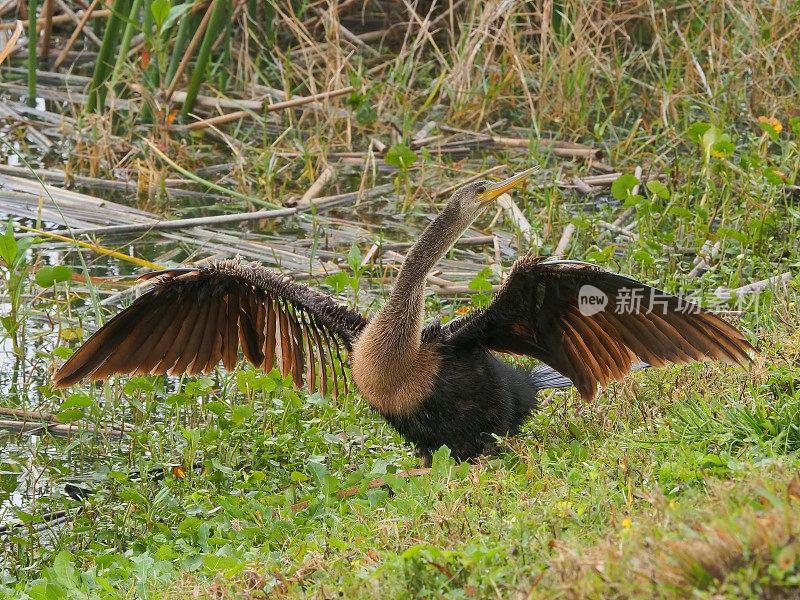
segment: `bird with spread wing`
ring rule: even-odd
[[[574,385],[584,400],[593,399],[599,387],[624,378],[635,366],[717,360],[733,365],[749,365],[754,348],[736,327],[694,304],[630,278],[578,261],[546,260],[529,255],[517,259],[491,305],[446,323],[423,324],[426,276],[476,218],[502,194],[526,179],[536,169],[529,169],[501,182],[478,181],[459,188],[409,251],[390,294],[378,313],[370,319],[341,305],[337,300],[258,264],[245,265],[236,260],[222,260],[207,267],[167,269],[146,275],[155,285],[90,337],[53,376],[56,387],[68,387],[83,379],[102,380],[116,374],[195,374],[211,372],[221,362],[228,371],[236,368],[240,350],[248,361],[267,372],[277,365],[284,377],[290,374],[296,386],[334,394],[348,391],[347,361],[349,376],[368,404],[414,445],[424,461],[443,444],[460,460],[476,457],[494,444],[495,436],[514,435],[537,405],[537,391]],[[545,364],[533,369],[513,366],[496,354],[532,356]]]

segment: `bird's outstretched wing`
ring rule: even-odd
[[[488,308],[450,322],[441,329],[445,342],[453,346],[479,344],[493,351],[533,356],[551,366],[574,383],[585,400],[595,397],[598,383],[604,385],[623,378],[635,363],[643,361],[653,366],[716,359],[734,365],[746,365],[752,361],[748,353],[755,350],[741,332],[717,316],[685,300],[624,276],[607,272],[595,266],[575,261],[550,261],[526,255],[516,261],[504,285]]]
[[[56,373],[53,380],[56,387],[67,387],[87,377],[93,380],[105,379],[114,374],[150,373],[193,374],[210,372],[221,361],[227,370],[233,370],[238,360],[239,347],[249,362],[268,372],[276,363],[285,377],[289,372],[298,388],[303,384],[303,374],[310,390],[316,388],[326,395],[328,374],[334,382],[333,393],[339,392],[334,362],[341,364],[340,344],[350,351],[352,340],[368,322],[363,316],[338,304],[329,296],[314,291],[260,265],[243,265],[237,260],[224,260],[203,268],[170,269],[149,274],[145,278],[154,280],[154,287],[113,318],[84,343]]]

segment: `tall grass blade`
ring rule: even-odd
[[[117,81],[123,68],[133,35],[135,25],[139,19],[139,15],[142,3],[142,0],[134,0],[130,11],[128,15],[128,21],[124,30],[118,53],[116,62],[111,79],[113,81]]]
[[[197,62],[187,90],[187,96],[182,109],[182,117],[185,121],[188,115],[192,110],[198,94],[200,86],[205,78],[207,68],[213,45],[221,30],[227,2],[223,0],[215,0],[209,24],[204,36],[198,55]]]
[[[89,89],[89,98],[87,103],[86,112],[90,113],[103,107],[107,91],[105,84],[108,79],[111,63],[111,56],[117,44],[119,31],[122,20],[121,15],[127,14],[128,0],[115,0],[109,18],[95,66]]]
[[[179,24],[174,46],[170,58],[164,80],[164,86],[169,87],[176,74],[179,65],[184,55],[184,50],[186,46],[190,33],[196,30],[198,23],[199,13],[190,13]]]
[[[27,102],[30,107],[35,107],[36,103],[36,84],[37,56],[37,0],[29,0],[28,5],[28,15],[29,19],[28,34],[28,98]]]

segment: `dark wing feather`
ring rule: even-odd
[[[136,300],[92,336],[56,373],[53,380],[56,387],[66,387],[88,377],[94,380],[107,378],[114,374],[143,373],[197,374],[210,372],[221,360],[227,369],[235,367],[240,347],[246,359],[258,367],[269,371],[275,362],[284,376],[291,374],[294,384],[303,385],[303,370],[312,389],[319,380],[323,391],[327,389],[327,372],[336,381],[331,341],[336,348],[336,359],[341,362],[340,345],[351,351],[353,340],[368,322],[364,317],[336,303],[331,297],[314,291],[264,267],[241,265],[237,260],[225,260],[206,268],[165,270],[146,276],[155,279],[154,288]]]
[[[587,401],[595,396],[597,387],[622,378],[641,360],[654,366],[714,359],[734,365],[745,365],[752,362],[749,353],[755,350],[740,331],[720,318],[687,301],[627,277],[607,272],[595,266],[575,261],[546,261],[526,255],[515,263],[504,286],[488,308],[455,320],[442,327],[443,341],[454,346],[479,344],[493,351],[527,355],[537,358],[570,379]],[[604,309],[593,313],[590,304],[578,300],[590,295],[607,299]]]

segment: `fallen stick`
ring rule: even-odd
[[[52,232],[61,235],[92,235],[160,231],[221,224],[242,222],[293,215],[298,211],[294,208],[285,208],[227,215],[158,221],[140,224],[107,226],[90,228],[65,230],[56,230]],[[22,234],[18,237],[31,237],[27,234]]]
[[[203,95],[198,95],[195,100],[196,105],[210,108],[225,109],[237,109],[248,108],[254,110],[261,110],[264,104],[264,99],[241,99],[221,97],[215,97]],[[187,96],[187,92],[180,90],[175,90],[171,97],[174,102],[184,102]]]
[[[426,475],[431,472],[431,468],[420,468],[397,472],[394,476],[404,478]],[[347,498],[353,496],[361,491],[361,486],[357,485],[345,490],[339,490],[335,493],[341,498]],[[365,491],[389,485],[381,478],[371,480],[367,485]],[[307,500],[293,505],[289,508],[294,512],[308,508],[311,501]]]
[[[92,235],[157,231],[242,222],[295,215],[303,209],[296,207],[287,208],[205,217],[157,221],[127,225],[117,225],[78,229],[67,229],[48,231],[48,234],[63,236]],[[350,200],[354,200],[359,196],[357,191],[320,198],[315,203],[315,207],[320,208]],[[386,184],[364,191],[361,196],[370,197],[388,191],[393,188],[392,184]],[[16,238],[37,236],[42,234],[34,233],[23,233],[16,236]]]
[[[16,409],[0,407],[0,414],[18,417],[27,420],[33,420],[46,421],[58,423],[57,417],[50,413],[36,411],[30,412],[23,409]]]
[[[38,423],[10,420],[0,420],[0,430],[5,430],[16,433],[32,433],[37,431],[44,430],[52,434],[69,435],[87,431],[98,434],[109,436],[119,437],[123,435],[122,431],[85,424],[76,425],[75,423],[66,424],[44,423]]]
[[[313,201],[321,192],[326,184],[335,177],[335,171],[333,167],[328,165],[312,184],[297,203],[294,207],[299,210],[307,208],[311,206]]]
[[[346,88],[321,93],[310,96],[297,98],[282,102],[275,103],[263,106],[262,112],[270,112],[303,105],[321,100],[337,97],[354,91],[355,87],[349,86]],[[256,111],[240,110],[197,121],[186,126],[187,130],[195,130],[227,123],[242,118],[251,114]]]
[[[597,223],[598,226],[602,228],[621,235],[629,239],[634,240],[638,240],[638,235],[635,234],[617,225],[600,220]],[[602,239],[602,232],[598,237],[598,239]]]
[[[771,288],[776,289],[781,285],[786,283],[794,277],[790,271],[767,279],[758,281],[738,288],[731,289],[720,286],[713,294],[721,301],[727,301],[731,299],[735,296],[754,295]]]
[[[718,241],[712,245],[711,241],[707,240],[703,245],[694,260],[692,269],[688,275],[691,278],[696,278],[706,270],[711,263],[709,262],[718,256],[721,246],[721,241]]]
[[[465,237],[461,238],[455,242],[454,246],[464,246],[479,245],[493,243],[494,236],[474,236],[472,237]],[[381,245],[377,248],[383,251],[395,251],[409,249],[413,244],[413,242],[398,242]]]
[[[571,178],[571,180],[574,186],[582,193],[586,195],[591,194],[593,190],[590,186],[585,183],[586,182],[576,175]]]
[[[51,413],[39,411],[28,411],[24,409],[19,409],[0,407],[0,414],[17,417],[27,422],[30,421],[47,421],[45,422],[60,424],[57,415]],[[132,426],[128,425],[112,425],[108,427],[117,430],[132,429]]]
[[[602,154],[601,149],[584,145],[546,138],[534,141],[539,147],[548,149],[554,156],[561,157],[592,158],[599,158]],[[491,136],[490,139],[493,145],[497,146],[529,148],[531,142],[529,139],[521,138],[513,138],[501,136]]]
[[[552,258],[562,258],[565,254],[568,246],[573,236],[577,229],[573,223],[569,223],[565,228],[559,241],[553,253]]]
[[[54,24],[66,22],[71,20],[71,17],[67,15],[58,15],[53,17],[51,22]],[[103,9],[105,10],[95,11],[90,16],[96,18],[107,17],[111,14],[111,10]],[[4,31],[16,28],[16,23],[4,23],[0,25],[0,31]],[[46,18],[39,18],[37,21],[37,28],[46,24],[47,20]],[[26,28],[29,26],[28,21],[23,21],[23,27]]]
[[[543,242],[537,233],[533,231],[531,224],[527,219],[524,214],[513,200],[507,193],[503,193],[496,201],[498,206],[501,207],[506,218],[510,220],[526,237],[530,242],[537,246],[541,246]]]
[[[176,70],[165,94],[165,101],[169,103],[178,84],[186,69],[195,49],[200,42],[211,18],[212,13],[218,0],[212,0],[190,42],[184,53],[184,55]]]

